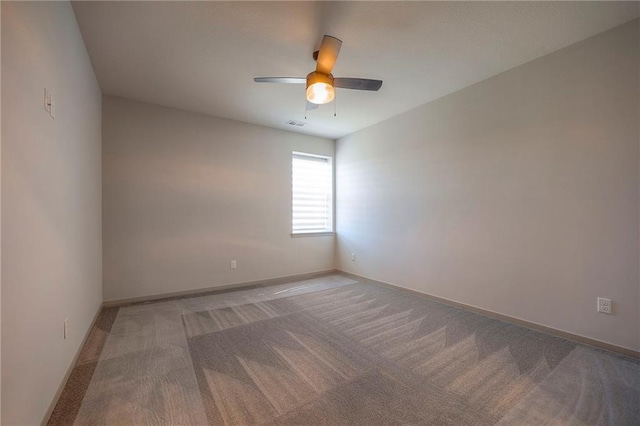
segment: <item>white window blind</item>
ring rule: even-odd
[[[332,188],[333,184],[332,161],[331,157],[320,156],[296,152],[292,153],[292,233],[306,233],[333,232]]]

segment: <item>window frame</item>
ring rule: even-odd
[[[331,236],[335,236],[335,171],[333,158],[331,155],[317,154],[299,151],[291,151],[291,177],[290,181],[291,185],[290,223],[291,237],[295,238],[302,237]],[[329,226],[321,231],[320,229],[307,231],[294,231],[293,226],[294,179],[293,172],[293,162],[296,157],[316,158],[326,160],[330,170],[329,176],[330,180],[328,202],[328,206],[327,207],[329,211],[328,218]]]

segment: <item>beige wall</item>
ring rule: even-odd
[[[637,99],[637,103],[640,104],[640,66],[638,66],[636,72],[637,70],[637,91],[638,95]],[[640,106],[638,106],[637,113],[638,113],[637,120],[638,129],[637,130],[637,136],[638,144],[640,147]],[[638,324],[640,324],[640,281],[639,280],[638,300],[638,304],[639,308],[638,311]],[[640,31],[637,31],[636,36],[638,45],[640,46]],[[640,347],[640,325],[638,327],[638,344]],[[640,275],[640,249],[639,250],[638,266],[639,268],[639,277]],[[638,236],[640,239],[640,231]],[[640,163],[640,156],[638,162]],[[639,216],[639,223],[640,221],[640,214]],[[639,157],[640,155],[640,149],[639,151]],[[639,186],[639,192],[640,190],[640,184]],[[640,213],[640,207],[639,209],[639,215]],[[640,242],[638,246],[640,247]],[[639,177],[640,179],[640,172]],[[639,197],[640,200],[640,194]]]
[[[337,265],[339,269],[640,351],[639,238],[639,41],[638,20],[534,61],[337,141]],[[596,313],[596,297],[613,298],[615,315]]]
[[[2,409],[2,424],[35,425],[42,420],[101,303],[101,94],[69,2],[8,2],[2,1],[2,157],[1,161],[2,205]],[[43,108],[43,87],[52,90],[56,100],[55,121]],[[69,338],[63,340],[63,320],[69,318]]]
[[[0,170],[0,372],[2,371],[1,352],[2,354],[1,348],[2,336],[1,329],[2,331],[1,322],[2,315],[1,311],[2,301],[1,297],[2,291],[2,276],[1,269],[2,271],[1,252],[1,243],[2,239],[1,234],[1,193],[2,195],[1,186],[1,167]],[[2,77],[1,68],[2,70],[1,61],[1,48],[2,42],[1,44],[2,36],[1,38],[2,29],[1,31],[2,25],[1,12],[2,8],[0,6],[0,100],[1,98],[1,85]],[[1,391],[2,387],[1,372],[0,375],[0,426],[2,422],[2,402]],[[1,148],[2,144],[1,129],[0,131],[0,165],[1,163]],[[1,101],[0,103],[0,130],[2,127]]]
[[[334,156],[334,141],[171,109],[118,98],[105,96],[103,104],[103,178],[104,300],[110,300],[190,290],[330,269],[334,268],[334,237],[291,238],[291,152],[295,150]],[[237,260],[237,270],[230,269],[231,259]]]

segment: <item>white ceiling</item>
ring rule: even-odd
[[[226,118],[332,138],[338,138],[626,22],[640,16],[640,2],[226,2],[74,2],[73,7],[103,93]],[[255,76],[304,76],[316,67],[311,53],[317,49],[324,33],[336,36],[344,42],[333,74],[340,77],[361,77],[385,80],[379,93],[337,89],[337,117],[333,117],[334,103],[323,106],[304,117],[305,102],[304,85],[259,84],[252,82]],[[291,119],[307,122],[305,127],[298,129],[285,124]]]

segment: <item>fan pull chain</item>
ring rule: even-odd
[[[337,115],[336,113],[337,107],[337,95],[334,99],[334,117],[338,116]]]

